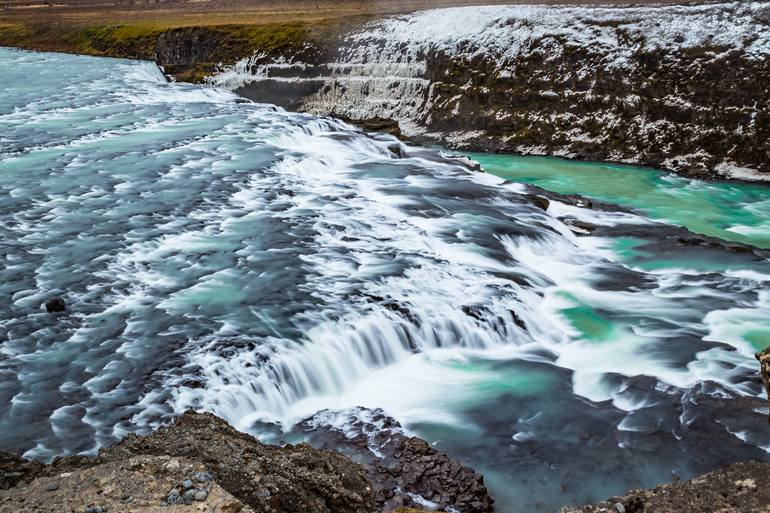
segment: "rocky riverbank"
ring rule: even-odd
[[[560,513],[745,513],[766,513],[770,505],[770,463],[749,462],[735,464],[701,476],[689,481],[676,482],[662,485],[650,490],[636,490],[619,497],[614,497],[600,503],[588,506],[563,508]]]
[[[379,412],[363,410],[351,417],[347,434],[322,426],[331,412],[321,412],[302,426],[315,442],[324,441],[339,452],[315,449],[307,445],[269,446],[237,431],[214,415],[187,412],[170,425],[144,437],[131,435],[115,445],[102,450],[97,457],[63,457],[46,466],[9,454],[0,452],[0,513],[60,512],[87,513],[220,513],[359,513],[382,512],[418,513],[417,509],[479,513],[492,511],[492,504],[480,475],[431,448],[425,441],[403,435],[399,425]],[[690,513],[765,513],[770,505],[770,463],[746,462],[726,467],[691,480],[664,484],[652,490],[636,490],[594,505],[563,508],[560,513],[662,513],[686,511]]]
[[[384,454],[368,458],[362,465],[337,452],[315,449],[306,444],[277,446],[263,444],[249,435],[238,432],[221,419],[211,414],[187,412],[170,425],[147,436],[130,435],[115,445],[101,450],[97,457],[71,457],[58,459],[48,466],[4,454],[0,459],[0,512],[66,511],[95,513],[176,511],[225,512],[367,513],[375,511],[391,511],[415,505],[435,504],[450,509],[479,513],[491,511],[491,502],[481,476],[434,450],[424,441],[395,433]],[[423,498],[429,491],[434,502]],[[369,446],[358,446],[366,452]]]

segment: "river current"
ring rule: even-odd
[[[546,511],[701,472],[741,459],[768,459],[767,407],[752,353],[767,344],[770,333],[770,261],[764,249],[769,245],[767,188],[739,184],[709,185],[645,170],[618,175],[562,161],[476,155],[491,174],[474,172],[435,149],[408,146],[388,136],[363,133],[345,123],[251,103],[221,89],[168,82],[152,63],[0,49],[0,418],[0,448],[45,461],[62,454],[90,453],[130,432],[147,432],[190,407],[216,413],[238,428],[267,438],[322,410],[347,412],[359,406],[381,408],[411,431],[484,474],[501,513]],[[586,208],[567,198],[553,197],[546,211],[531,201],[535,184],[558,193],[582,193],[623,208]],[[42,305],[54,295],[66,299],[68,311],[50,315]],[[629,180],[639,180],[653,193],[623,194]],[[690,197],[687,208],[667,207],[665,197]]]

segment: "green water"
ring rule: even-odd
[[[505,155],[471,154],[471,158],[481,163],[485,171],[512,181],[529,183],[554,192],[569,194],[578,194],[598,200],[631,208],[651,218],[686,227],[693,232],[770,249],[770,186],[730,182],[708,182],[684,178],[647,168],[591,162],[578,162],[546,157],[529,157]]]

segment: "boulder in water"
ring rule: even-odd
[[[544,196],[540,195],[527,195],[528,199],[535,205],[545,211],[549,208],[550,204],[550,200]]]
[[[48,300],[45,304],[46,310],[50,313],[62,312],[66,310],[66,304],[64,300],[60,297],[55,297]]]

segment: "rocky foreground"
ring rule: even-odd
[[[409,507],[427,494],[440,507],[478,513],[490,511],[492,502],[480,476],[433,449],[424,440],[402,436],[387,441],[384,457],[371,460],[372,465],[362,465],[337,452],[314,449],[307,444],[276,446],[261,443],[251,436],[237,431],[221,419],[211,414],[187,412],[170,425],[144,437],[130,435],[115,445],[101,450],[97,457],[67,457],[44,465],[7,454],[0,456],[0,512],[55,512],[60,513],[145,512],[300,513],[365,513]]]
[[[749,513],[767,513],[770,509],[770,463],[749,462],[735,464],[704,475],[689,481],[679,482],[662,485],[652,490],[635,490],[623,496],[612,498],[607,501],[588,506],[563,508],[560,513]]]
[[[212,414],[186,412],[172,424],[146,436],[131,435],[112,447],[103,449],[97,457],[66,457],[45,465],[0,452],[0,513],[47,512],[55,513],[361,513],[382,512],[417,513],[417,509],[482,513],[494,510],[481,476],[433,449],[425,441],[403,435],[398,424],[376,412],[368,412],[380,431],[371,431],[372,424],[358,423],[359,433],[346,436],[328,431],[314,433],[313,438],[337,445],[343,453],[315,449],[306,444],[278,446],[267,445],[239,432]],[[560,513],[765,513],[770,510],[770,463],[749,462],[735,464],[689,481],[668,483],[651,490],[637,490],[595,505],[563,508]],[[304,424],[311,434],[316,428],[312,418]]]

